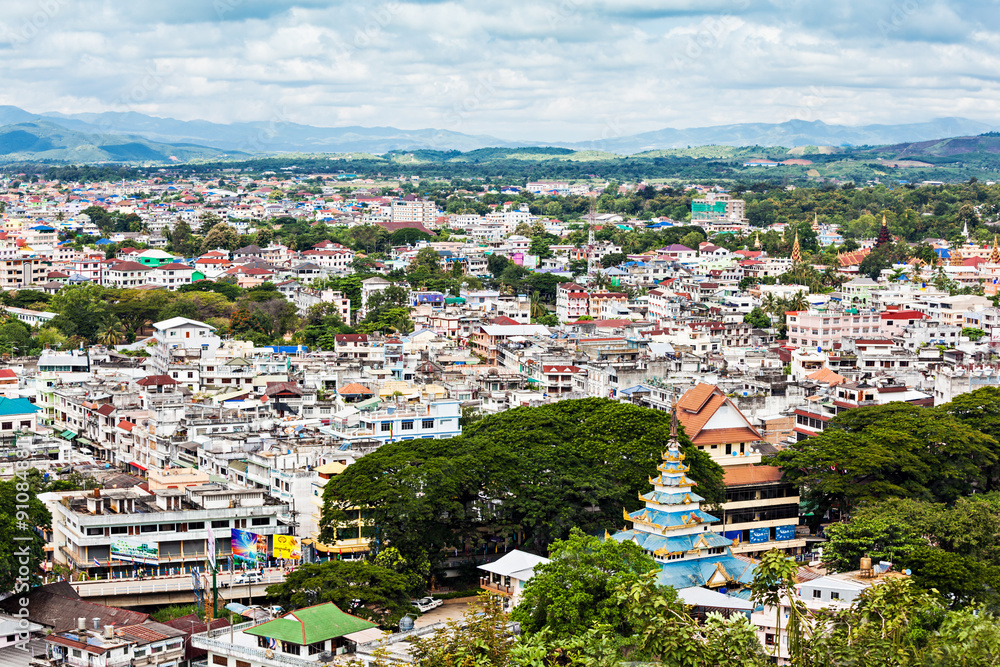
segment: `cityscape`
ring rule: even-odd
[[[496,22],[493,3],[259,3],[224,0],[208,8],[39,3],[3,18],[9,68],[0,128],[0,667],[503,667],[987,665],[1000,661],[1000,145],[992,74],[942,56],[947,46],[986,59],[992,18],[970,19],[958,3],[758,7],[574,0],[554,6],[513,6],[509,26]],[[909,76],[909,106],[879,56],[900,53],[894,74]],[[874,58],[866,71],[827,71],[854,56]],[[683,86],[705,82],[715,80],[699,109]],[[617,82],[617,100],[587,98]],[[769,59],[779,54],[799,63],[787,71]]]

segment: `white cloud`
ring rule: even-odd
[[[398,0],[370,3],[238,0],[181,0],[169,3],[41,0],[13,5],[0,20],[0,66],[5,74],[0,102],[38,111],[80,112],[129,109],[160,116],[223,122],[275,119],[320,125],[350,124],[434,127],[512,139],[583,140],[659,129],[754,121],[779,122],[793,117],[831,122],[909,122],[947,115],[963,115],[991,122],[1000,99],[998,37],[1000,18],[990,1],[898,0],[891,2],[776,0],[771,2],[674,0],[432,1]]]

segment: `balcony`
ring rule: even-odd
[[[485,590],[507,596],[512,596],[512,585],[505,585],[498,582],[493,582],[490,577],[480,577],[480,587]]]

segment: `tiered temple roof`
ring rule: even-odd
[[[672,413],[671,436],[656,475],[648,479],[654,490],[639,496],[646,506],[634,512],[624,512],[624,519],[632,523],[633,527],[605,537],[621,542],[631,540],[652,556],[661,567],[659,582],[679,589],[694,586],[722,587],[746,584],[751,580],[754,566],[747,561],[733,556],[729,548],[732,544],[732,540],[710,530],[709,525],[719,520],[701,509],[700,503],[705,499],[692,490],[696,483],[686,476],[691,467],[684,463],[685,455],[679,450],[677,410]]]

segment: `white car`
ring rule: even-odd
[[[263,580],[262,574],[256,571],[248,571],[246,572],[240,572],[232,575],[230,582],[230,586],[246,585],[248,584],[261,583]]]
[[[413,600],[412,603],[421,613],[425,613],[443,604],[443,601],[432,597],[425,597],[418,600]]]

